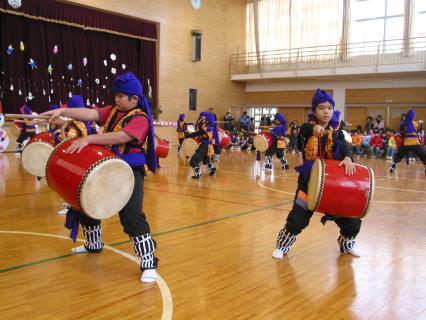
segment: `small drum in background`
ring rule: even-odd
[[[309,210],[323,213],[334,216],[338,216],[348,218],[363,218],[367,213],[370,208],[374,194],[375,186],[375,180],[373,170],[360,164],[355,164],[356,170],[355,175],[351,176],[344,175],[344,166],[338,167],[340,161],[332,160],[316,159],[313,165],[308,186],[308,206]]]
[[[185,138],[182,144],[181,151],[182,149],[182,154],[187,157],[192,157],[197,149],[198,149],[200,143],[200,139],[198,138]]]
[[[22,129],[22,125],[20,123],[16,122],[15,122],[11,125],[10,130],[10,132],[12,136],[18,138],[20,136]]]
[[[168,155],[170,150],[170,143],[169,141],[158,138],[156,140],[155,150],[156,152],[156,156],[162,158],[167,158]]]
[[[9,138],[6,131],[2,128],[0,128],[0,153],[5,151],[7,148],[9,144]]]
[[[24,169],[30,174],[34,176],[43,177],[46,175],[46,168],[47,162],[49,158],[55,147],[55,142],[54,135],[50,132],[43,132],[36,135],[30,139],[23,150],[21,158]]]
[[[272,135],[271,133],[262,131],[263,132],[261,132],[253,138],[253,144],[258,151],[263,152],[264,152],[270,148],[273,144],[273,140]]]
[[[134,176],[131,167],[117,156],[114,152],[102,146],[96,145],[89,145],[85,147],[78,153],[66,153],[65,151],[75,139],[68,139],[57,145],[50,157],[47,164],[46,175],[48,184],[57,194],[74,208],[83,212],[90,217],[96,219],[105,219],[114,215],[124,208],[128,202],[132,194],[134,186]]]
[[[228,148],[231,142],[231,139],[229,135],[224,130],[220,129],[218,130],[219,140],[220,141],[219,145],[225,148]]]
[[[395,144],[397,148],[401,148],[403,146],[404,140],[401,134],[400,133],[396,133],[394,136],[394,138]]]

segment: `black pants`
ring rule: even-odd
[[[215,145],[213,146],[214,148],[214,152],[216,155],[220,155],[222,150],[220,146]]]
[[[413,145],[411,146],[403,146],[398,149],[397,152],[394,157],[394,163],[398,163],[410,152],[412,152],[418,156],[426,167],[426,149],[424,146],[420,145]]]
[[[131,237],[136,237],[150,233],[150,227],[142,210],[143,198],[144,178],[145,174],[143,170],[133,169],[134,179],[135,177],[135,183],[132,195],[125,207],[119,212],[120,221],[124,231],[127,234]],[[96,219],[91,218],[84,214],[80,213],[79,218],[80,225],[89,226],[100,225],[101,221]]]
[[[179,146],[182,146],[182,144],[185,138],[181,138],[177,139],[179,140]]]
[[[199,166],[200,162],[203,162],[204,165],[210,164],[210,159],[208,155],[208,145],[204,143],[200,143],[200,144],[195,153],[191,158],[190,161],[190,166],[194,168]]]
[[[270,148],[265,152],[265,156],[271,156],[275,154],[277,158],[281,160],[282,158],[286,158],[284,156],[284,149],[282,148],[277,148],[276,142],[274,142],[274,143],[271,148]]]
[[[304,208],[296,202],[299,189],[307,193],[307,186],[299,185],[296,194],[292,209],[289,213],[287,219],[285,228],[293,235],[297,235],[301,233],[303,229],[307,227],[312,216],[313,212],[309,210]],[[356,237],[360,230],[361,224],[362,223],[361,219],[353,218],[336,217],[333,221],[337,224],[340,229],[340,233],[345,237],[350,238]]]
[[[17,140],[16,139],[16,143],[22,143],[29,138],[31,138],[36,135],[36,132],[34,131],[28,131],[25,129],[23,129],[23,130],[20,134]]]

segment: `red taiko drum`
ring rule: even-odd
[[[395,144],[397,148],[401,148],[403,146],[404,140],[401,134],[400,133],[396,133],[394,136],[394,138]]]
[[[262,131],[263,132],[261,132],[253,138],[253,144],[257,150],[261,152],[264,152],[273,146],[273,142],[272,134],[271,133]]]
[[[220,141],[219,145],[225,148],[228,148],[231,142],[231,139],[229,135],[224,130],[220,129],[218,130],[219,140]]]
[[[370,208],[375,188],[375,180],[373,171],[369,168],[355,163],[356,173],[352,176],[347,176],[344,172],[344,166],[338,167],[340,161],[332,160],[317,159],[314,163],[311,172],[308,187],[308,206],[309,210],[324,213],[329,215],[350,218],[361,218],[365,216]]]
[[[55,142],[53,133],[49,132],[43,132],[38,134],[31,138],[29,142],[26,145],[22,153],[21,160],[22,158],[22,164],[24,168],[29,174],[40,177],[44,177],[46,174],[46,168],[47,162],[49,158],[55,147]]]
[[[75,139],[68,139],[57,145],[50,157],[47,164],[46,175],[49,186],[66,202],[78,210],[95,219],[105,219],[110,217],[119,212],[128,202],[132,194],[134,186],[134,176],[131,167],[117,156],[114,152],[102,146],[96,145],[89,145],[85,147],[78,153],[66,153],[65,151]]]
[[[157,138],[156,141],[155,149],[156,153],[156,156],[162,158],[167,158],[168,155],[170,150],[170,143],[169,141]]]
[[[198,149],[199,145],[201,142],[200,138],[196,137],[197,138],[185,138],[182,144],[182,149],[181,147],[182,153],[183,155],[187,157],[192,157],[196,150]]]

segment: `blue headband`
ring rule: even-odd
[[[185,116],[185,114],[183,113],[179,115],[178,121],[180,121],[184,120]]]
[[[329,102],[332,106],[334,110],[335,104],[333,97],[329,94],[329,93],[323,90],[318,88],[315,92],[315,93],[312,99],[312,111],[315,111],[316,108],[320,103]]]
[[[69,99],[67,104],[69,108],[84,108],[84,102],[82,96],[78,95],[74,95]]]

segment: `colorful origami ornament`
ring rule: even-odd
[[[70,63],[67,67],[68,70],[71,71],[72,71],[73,67],[74,66]]]
[[[53,68],[51,64],[49,64],[48,67],[47,71],[48,69],[48,74],[51,75],[52,75],[53,72]]]
[[[25,46],[23,42],[24,41],[20,41],[20,50],[23,51],[25,50]]]
[[[11,55],[13,53],[14,49],[12,45],[13,44],[10,44],[7,49],[6,51],[8,55]]]
[[[32,71],[33,70],[38,68],[35,62],[31,57],[28,64],[31,66]]]
[[[58,45],[54,45],[53,50],[53,54],[55,54],[56,55],[59,51]]]
[[[87,57],[84,57],[83,60],[83,66],[86,66],[88,62],[88,61]]]

